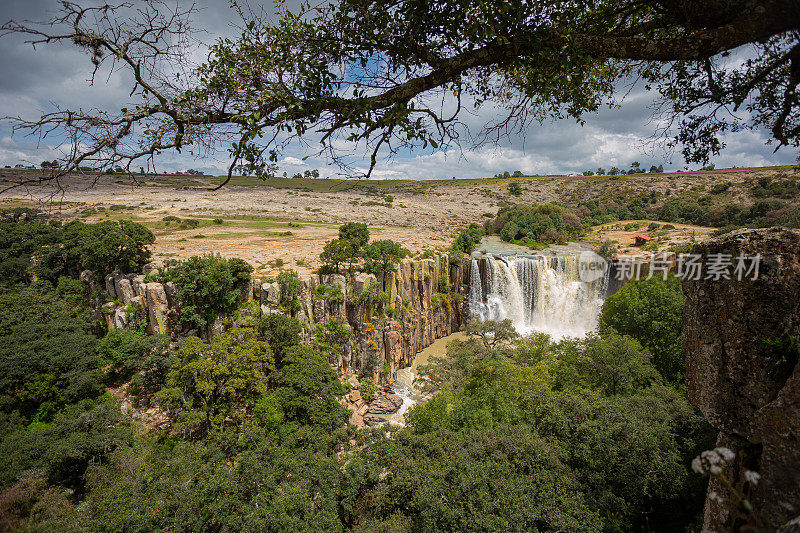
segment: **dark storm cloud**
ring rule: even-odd
[[[621,108],[601,110],[598,114],[587,116],[583,128],[570,120],[531,125],[524,133],[501,140],[500,145],[449,151],[404,153],[390,162],[380,161],[374,177],[420,178],[488,176],[498,172],[517,169],[534,173],[579,172],[583,170],[615,166],[626,167],[633,161],[676,168],[684,167],[681,156],[671,154],[652,138],[657,129],[652,107],[655,95],[638,87],[631,88],[620,84]],[[69,46],[42,46],[35,52],[17,35],[0,39],[0,115],[17,115],[32,118],[54,107],[118,109],[128,103],[130,77],[122,72],[107,78],[107,71],[97,77],[94,88],[87,85],[91,64],[84,53]],[[714,161],[718,166],[780,164],[792,163],[796,155],[788,149],[776,154],[765,143],[768,137],[765,132],[742,132],[726,137],[728,148]],[[225,0],[204,0],[196,3],[200,10],[194,17],[194,26],[206,30],[195,37],[207,45],[222,36],[236,36],[241,19]],[[13,164],[19,161],[37,162],[59,156],[56,138],[42,142],[18,136],[10,137],[8,125],[0,125],[0,164]],[[0,20],[43,20],[51,17],[58,7],[57,0],[0,0]],[[159,160],[159,167],[174,170],[197,168],[210,172],[221,172],[227,165],[225,151],[203,160],[179,154],[170,154]],[[318,167],[324,175],[335,173],[324,159],[301,159],[308,154],[298,147],[286,153],[280,169],[289,173]],[[464,119],[474,134],[503,111],[487,105]],[[274,9],[272,2],[253,3],[254,8],[268,12]],[[204,55],[199,49],[195,59],[202,60]]]

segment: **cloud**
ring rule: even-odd
[[[606,109],[587,117],[583,127],[572,121],[533,123],[522,132],[500,140],[498,145],[447,147],[437,150],[400,151],[392,160],[384,150],[373,174],[374,178],[419,179],[490,176],[499,172],[519,170],[540,174],[573,173],[595,168],[626,167],[637,159],[644,166],[663,164],[666,168],[683,168],[681,156],[669,152],[652,137],[659,124],[653,114],[654,94],[638,86],[632,88],[622,82],[618,86],[622,108]],[[30,118],[55,108],[96,108],[114,110],[129,104],[130,76],[124,72],[100,72],[93,87],[86,84],[91,65],[85,53],[70,46],[41,46],[36,52],[18,36],[0,37],[0,70],[5,73],[0,79],[0,116],[19,115]],[[765,144],[770,135],[765,131],[743,131],[725,136],[727,147],[714,161],[718,167],[793,163],[796,154],[787,149],[776,154]],[[11,138],[8,124],[0,126],[0,166],[25,161],[38,162],[59,157],[58,137],[42,141],[17,135]],[[235,37],[238,33],[239,16],[226,1],[204,0],[198,3],[201,10],[194,17],[197,25],[206,31],[195,38],[210,43],[220,36]],[[210,173],[225,174],[229,163],[227,150],[223,148],[207,158],[168,152],[157,159],[158,170],[182,170],[193,168]],[[282,172],[292,173],[302,169],[317,168],[323,177],[339,175],[327,159],[314,157],[315,139],[309,135],[306,145],[290,145],[279,165]],[[0,23],[12,18],[40,20],[55,12],[59,3],[55,0],[5,1],[0,6]],[[475,134],[487,123],[497,119],[504,109],[490,104],[460,116],[466,129]],[[336,147],[349,154],[347,160],[355,167],[365,171],[368,157],[362,148],[337,138]],[[428,98],[446,111],[454,110],[455,98],[439,94]],[[204,59],[203,47],[199,47],[190,56],[197,61]],[[268,14],[272,3],[264,3]]]
[[[289,156],[284,158],[280,163],[280,165],[299,166],[308,166],[304,160],[294,157]]]

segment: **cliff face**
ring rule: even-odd
[[[415,355],[434,341],[458,330],[464,319],[464,303],[469,284],[469,261],[467,257],[442,255],[429,259],[417,260],[403,259],[395,272],[389,272],[383,280],[367,274],[358,274],[349,279],[341,275],[314,275],[303,279],[297,308],[291,312],[302,323],[309,338],[315,333],[316,326],[333,318],[349,325],[353,335],[339,353],[332,354],[332,363],[344,373],[355,373],[371,365],[376,369],[376,381],[385,383],[394,379],[396,371],[411,364]],[[93,286],[91,290],[104,292],[107,301],[100,310],[109,328],[134,328],[146,324],[147,332],[153,334],[164,333],[178,336],[186,334],[178,324],[179,310],[173,298],[177,288],[171,283],[148,282],[144,275],[113,274],[106,277],[103,286]],[[260,283],[250,279],[241,289],[244,301],[255,299],[260,303],[262,314],[282,312],[280,288],[277,283]],[[221,317],[211,328],[212,333],[225,329]],[[87,271],[82,277],[91,282],[91,274]]]
[[[352,339],[340,353],[334,354],[332,362],[345,373],[359,371],[371,365],[376,369],[378,382],[386,382],[394,379],[396,371],[411,364],[415,355],[436,340],[459,330],[464,318],[464,297],[468,289],[469,260],[465,257],[442,254],[429,259],[415,260],[403,259],[394,273],[389,271],[383,281],[370,274],[359,274],[350,280],[341,275],[313,276],[303,279],[299,307],[295,314],[308,331],[332,318],[346,323],[352,328]],[[280,290],[276,283],[261,284],[259,296],[263,313],[277,312],[279,308]],[[327,297],[331,292],[337,293],[335,298]]]
[[[797,341],[800,337],[800,231],[781,228],[759,230],[740,230],[694,247],[692,252],[708,258],[710,254],[730,254],[735,266],[737,256],[761,256],[758,279],[730,279],[683,280],[683,286],[687,299],[684,312],[684,347],[687,359],[687,390],[690,401],[702,411],[713,426],[720,430],[718,445],[728,447],[738,455],[730,474],[734,487],[752,490],[752,501],[773,526],[779,527],[800,515],[800,376]],[[723,502],[712,496],[706,500],[704,531],[733,531],[738,513],[724,498],[726,490],[718,480],[712,479],[708,492],[723,496]],[[743,474],[745,470],[757,471],[762,477],[757,485],[749,486]]]

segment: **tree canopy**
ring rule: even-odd
[[[54,169],[50,179],[92,162],[106,168],[130,164],[169,150],[227,147],[232,155],[229,176],[240,163],[263,167],[277,159],[287,143],[316,134],[320,152],[346,168],[355,145],[369,161],[368,176],[379,158],[408,147],[454,147],[464,140],[488,142],[537,120],[583,117],[615,102],[617,82],[636,78],[661,96],[665,136],[691,161],[705,161],[724,146],[723,133],[744,128],[768,128],[776,146],[797,146],[800,141],[800,41],[800,3],[796,0],[607,0],[579,2],[459,0],[445,3],[374,0],[346,0],[316,6],[304,3],[296,13],[283,8],[277,17],[264,17],[239,7],[243,20],[239,37],[214,42],[204,65],[174,68],[186,60],[193,8],[168,7],[166,3],[88,7],[65,2],[54,19],[42,24],[7,22],[3,33],[27,35],[33,44],[70,43],[87,50],[95,69],[109,60],[133,74],[132,106],[114,114],[103,110],[58,110],[34,120],[18,119],[16,126],[35,135],[61,129],[72,146],[60,169]],[[470,132],[460,118],[464,112],[488,103],[505,109],[479,132]]]

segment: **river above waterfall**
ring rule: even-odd
[[[569,242],[563,245],[553,244],[542,250],[537,250],[529,247],[502,241],[499,236],[491,235],[482,238],[476,249],[476,254],[503,255],[569,255],[578,254],[584,251],[594,249],[591,245],[585,243]]]

